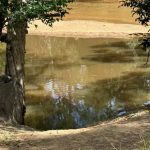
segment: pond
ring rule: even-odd
[[[100,121],[115,118],[124,115],[141,108],[142,104],[150,98],[150,70],[148,66],[147,68],[143,65],[146,60],[146,54],[139,48],[134,49],[134,44],[136,44],[136,40],[115,39],[101,38],[80,38],[54,37],[31,35],[27,37],[26,72],[26,101],[27,107],[25,119],[25,124],[34,128],[42,130],[55,129],[82,128],[91,125]]]
[[[101,38],[82,38],[52,37],[46,36],[28,35],[27,38],[26,69],[26,104],[27,106],[25,120],[25,124],[34,128],[42,130],[57,129],[63,129],[78,128],[90,126],[100,121],[111,119],[121,116],[140,109],[144,103],[150,99],[150,68],[143,65],[146,61],[146,54],[141,49],[137,48],[135,50],[134,46],[138,40]],[[126,23],[135,24],[134,20],[131,16],[130,9],[119,7],[118,9],[119,4],[117,0],[79,0],[69,6],[71,7],[70,14],[65,17],[64,20],[92,20],[117,23]],[[5,54],[3,50],[4,45],[0,45],[0,72],[4,72],[4,62]]]

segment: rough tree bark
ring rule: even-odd
[[[7,38],[6,57],[6,61],[5,74],[6,76],[10,76],[13,82],[13,86],[14,88],[13,92],[14,97],[12,97],[12,101],[14,102],[9,103],[8,101],[8,105],[11,104],[12,113],[7,113],[10,115],[9,118],[13,122],[19,123],[20,124],[24,124],[25,103],[25,94],[24,79],[25,75],[24,71],[25,57],[25,41],[26,29],[26,25],[25,23],[22,23],[14,25],[14,30],[8,28],[7,31]]]

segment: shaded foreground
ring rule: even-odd
[[[150,149],[149,144],[150,146],[150,116],[148,111],[143,111],[138,113],[130,115],[126,117],[116,119],[112,121],[101,123],[95,126],[81,129],[71,130],[51,130],[42,132],[36,131],[31,130],[26,127],[12,127],[8,125],[4,125],[4,123],[1,123],[0,128],[0,150],[9,150],[13,149],[17,150],[49,150],[53,149],[58,150],[97,150],[104,150],[117,149],[126,150],[143,149],[147,150]]]

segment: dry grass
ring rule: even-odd
[[[4,124],[0,126],[0,150],[6,149],[19,150],[80,150],[136,150],[149,150],[150,140],[150,116],[148,112],[144,111],[124,117],[120,118],[110,121],[97,124],[96,126],[85,128],[73,130],[74,129],[68,130],[52,130],[41,132],[37,131],[33,131],[26,127],[15,127],[4,125]]]

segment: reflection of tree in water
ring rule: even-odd
[[[106,80],[100,80],[88,86],[87,88],[91,89],[89,92],[89,93],[86,98],[88,105],[91,105],[96,108],[94,109],[99,109],[99,106],[104,106],[106,102],[110,101],[110,99],[115,99],[118,111],[120,112],[120,109],[123,109],[127,111],[133,110],[140,107],[144,102],[144,101],[148,100],[150,95],[149,94],[150,87],[149,80],[150,77],[148,72],[133,72],[118,78],[113,78],[111,81],[110,79]],[[92,97],[95,100],[91,101]],[[90,95],[93,94],[93,96]]]
[[[127,73],[123,73],[123,76],[110,79],[98,80],[94,80],[95,82],[87,84],[88,68],[87,60],[91,63],[99,62],[112,63],[131,63],[130,59],[133,60],[133,54],[130,54],[128,45],[124,44],[124,42],[114,42],[102,45],[91,47],[92,53],[90,52],[86,58],[82,59],[80,58],[80,53],[84,51],[78,51],[77,44],[74,39],[65,40],[59,39],[49,39],[46,45],[44,42],[43,53],[38,52],[34,58],[31,54],[31,61],[32,66],[28,63],[26,69],[28,74],[27,79],[27,83],[29,82],[33,84],[31,85],[42,86],[34,91],[30,89],[28,91],[28,102],[30,101],[29,105],[27,108],[26,120],[26,124],[36,128],[46,130],[46,129],[71,128],[78,128],[86,126],[98,121],[116,117],[117,116],[123,115],[129,111],[134,109],[139,106],[137,105],[143,103],[140,101],[149,99],[148,95],[149,91],[150,82],[149,78],[149,74],[142,72]],[[41,89],[45,93],[40,97],[38,93]],[[46,81],[47,83],[44,89],[48,90],[45,98],[44,95],[46,93],[43,88]],[[123,51],[124,53],[122,56],[122,46],[124,47]],[[47,49],[49,52],[50,56],[47,56]],[[70,47],[66,47],[67,43],[69,43]],[[51,51],[53,47],[55,47],[54,51]],[[84,53],[81,56],[87,56]],[[32,95],[32,93],[37,92],[36,94]],[[115,59],[109,59],[113,57]],[[37,48],[39,47],[37,43]],[[112,47],[114,48],[112,51]],[[82,62],[84,59],[84,63]]]
[[[29,113],[26,117],[27,124],[33,127],[43,129],[49,129],[70,128],[77,128],[84,127],[87,125],[92,124],[97,121],[106,119],[113,118],[117,115],[116,108],[117,110],[117,102],[115,98],[110,99],[110,97],[108,101],[101,101],[101,103],[95,100],[91,101],[94,97],[90,97],[89,94],[92,94],[88,91],[84,92],[83,93],[87,95],[82,95],[82,89],[83,90],[85,90],[83,86],[78,84],[73,87],[74,86],[65,85],[65,83],[63,83],[51,81],[46,85],[50,93],[51,97],[49,101],[41,103],[41,108],[37,107],[37,113],[33,111],[35,106],[28,106],[31,107],[31,113]],[[63,87],[63,91],[59,92],[59,90]],[[88,102],[88,100],[94,103],[90,104]],[[78,93],[76,97],[76,92]],[[38,111],[41,110],[41,112]],[[85,96],[86,98],[83,97]]]
[[[79,60],[79,53],[77,49],[76,39],[72,38],[56,38],[44,36],[29,36],[27,39],[27,43],[26,47],[27,51],[26,58],[26,85],[31,84],[37,86],[37,88],[42,88],[38,85],[42,82],[46,82],[44,81],[47,80],[51,77],[55,76],[57,69],[57,71],[65,68],[65,69],[71,66],[75,66],[79,63],[78,58]],[[61,73],[61,71],[58,72]]]
[[[149,81],[149,73],[141,72],[135,72],[119,78],[115,78],[111,80],[101,80],[94,83],[87,85],[89,86],[75,85],[74,87],[69,85],[66,86],[65,83],[56,82],[50,83],[46,86],[49,86],[50,97],[47,97],[47,101],[41,102],[41,106],[37,105],[31,105],[27,108],[31,109],[26,117],[27,124],[33,127],[43,129],[76,128],[84,127],[100,120],[104,120],[109,119],[126,114],[129,111],[131,111],[139,107],[142,102],[143,97],[143,102],[149,98],[147,94],[149,93],[149,84],[146,82]],[[59,88],[63,89],[61,88],[66,87],[68,88],[62,90],[64,91],[59,92]]]
[[[26,115],[26,124],[36,128],[45,130],[48,129],[58,129],[73,128],[77,128],[84,127],[89,124],[92,124],[100,119],[106,119],[106,118],[109,114],[112,118],[112,112],[110,107],[106,108],[101,111],[97,112],[95,110],[93,107],[89,107],[85,104],[84,100],[80,100],[76,102],[63,98],[61,100],[59,99],[56,103],[56,99],[55,101],[51,101],[44,103],[41,104],[41,107],[37,106],[37,112],[33,112],[35,106],[29,106],[28,109],[31,107],[33,113],[29,114]]]
[[[83,60],[87,60],[96,62],[111,63],[136,63],[141,62],[142,64],[142,61],[146,61],[145,57],[147,57],[147,54],[144,52],[143,51],[139,45],[140,44],[138,40],[134,39],[133,40],[119,41],[112,41],[107,43],[107,39],[105,42],[104,40],[104,44],[94,45],[90,47],[91,51],[95,52],[91,55],[87,56],[83,56],[82,58]]]
[[[92,89],[88,89],[88,91],[84,92],[84,87],[83,85],[79,83],[73,86],[69,85],[68,84],[56,81],[50,81],[46,84],[46,88],[50,91],[51,97],[56,106],[60,111],[60,109],[62,110],[59,112],[63,112],[63,108],[65,111],[68,107],[69,111],[68,110],[70,116],[71,115],[73,117],[74,123],[73,128],[86,126],[84,125],[89,124],[101,119],[112,118],[114,114],[112,112],[116,104],[116,102],[114,98],[108,102],[106,105],[103,101],[104,105],[102,104],[98,105],[98,109],[96,111],[96,106],[90,107],[93,105],[87,105],[87,101],[89,98],[90,97],[88,93]],[[92,98],[88,101],[92,101],[90,100],[93,99],[93,93],[91,93]],[[85,98],[83,97],[88,96]],[[95,104],[96,105],[99,103]],[[103,108],[104,106],[104,110]],[[102,112],[101,110],[102,108]]]

